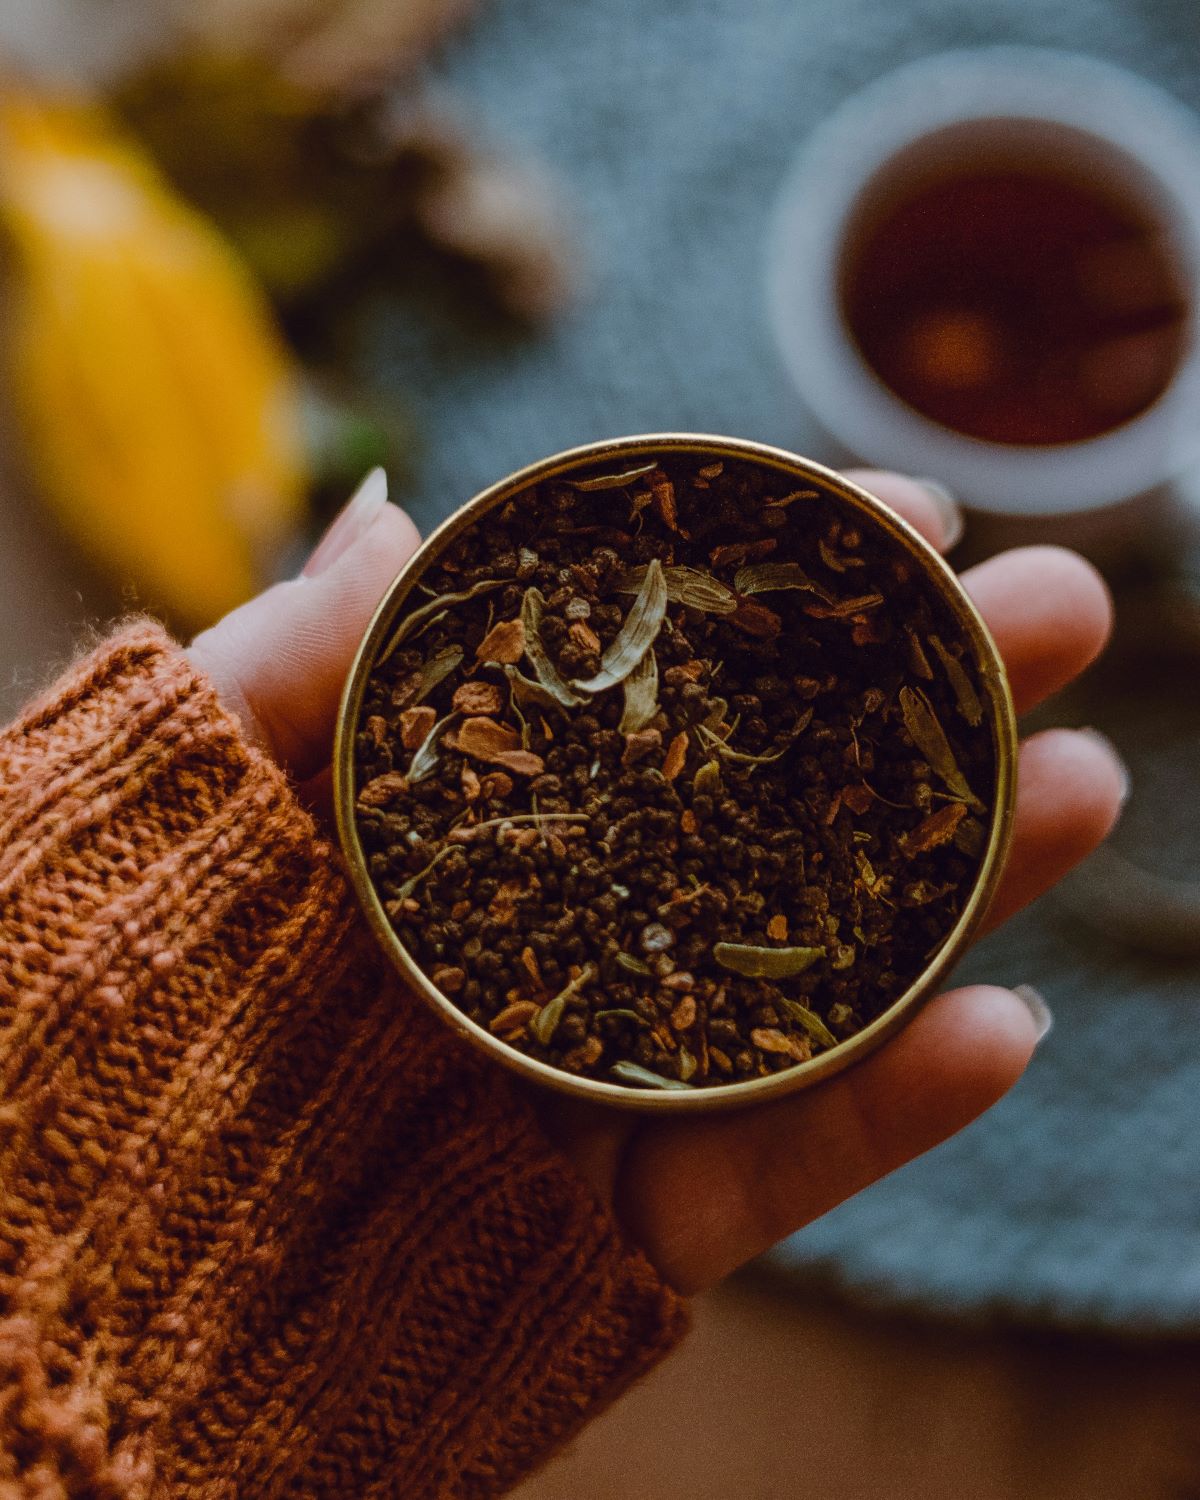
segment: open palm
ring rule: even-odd
[[[619,1215],[627,1231],[669,1280],[685,1291],[708,1285],[773,1242],[958,1130],[1003,1094],[1020,1077],[1039,1036],[1030,1009],[1007,989],[976,985],[946,992],[928,1004],[903,1032],[864,1062],[803,1094],[742,1112],[687,1121],[642,1120],[546,1095],[535,1100],[547,1129]],[[378,599],[419,541],[411,521],[387,500],[381,479],[369,480],[296,580],[274,586],[196,639],[190,654],[257,740],[319,798],[327,771],[337,702],[353,652]],[[1102,648],[1110,626],[1110,603],[1103,582],[1087,563],[1060,548],[1030,547],[1006,553],[966,573],[963,581],[987,621],[1006,662],[1018,712],[1029,710],[1080,672]],[[1105,742],[1085,731],[1050,730],[1027,739],[1021,749],[1015,835],[1008,868],[988,919],[995,925],[1048,888],[1101,841],[1117,816],[1125,789],[1125,771]],[[921,485],[893,474],[858,472],[851,476],[899,512],[937,546],[945,541],[946,519]]]

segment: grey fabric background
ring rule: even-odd
[[[413,509],[425,527],[510,468],[577,441],[652,429],[704,429],[763,439],[836,460],[809,428],[777,357],[766,320],[762,282],[765,225],[783,173],[808,129],[854,88],[906,60],[950,46],[1017,41],[1091,51],[1165,83],[1187,103],[1200,106],[1200,13],[1192,0],[1065,0],[1055,7],[1003,0],[497,0],[444,61],[445,81],[493,133],[543,158],[562,182],[588,262],[587,296],[543,338],[523,341],[455,319],[433,285],[419,282],[374,324],[370,360],[384,381],[412,394],[426,453]],[[829,1279],[863,1296],[956,1316],[1004,1316],[1164,1334],[1200,1332],[1200,975],[1195,966],[1151,964],[1105,944],[1044,904],[970,957],[969,974],[1042,987],[1056,1013],[1056,1029],[1015,1093],[963,1135],[793,1238],[773,1256],[781,1275]],[[1186,801],[1176,800],[1173,823],[1195,822]]]

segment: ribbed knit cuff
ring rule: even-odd
[[[670,1347],[682,1331],[682,1308],[540,1132],[520,1091],[472,1055],[387,975],[353,908],[336,857],[277,770],[245,743],[208,688],[156,627],[137,624],[106,643],[0,739],[0,1500],[22,1497],[487,1497],[509,1488]]]

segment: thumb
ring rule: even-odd
[[[344,680],[357,645],[385,589],[420,542],[418,532],[403,511],[388,502],[386,477],[379,468],[371,472],[329,529],[299,577],[277,584],[238,608],[196,638],[187,653],[194,665],[211,679],[226,707],[240,718],[247,733],[300,780],[314,775],[328,763],[335,715]]]

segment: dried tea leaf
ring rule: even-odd
[[[589,963],[584,966],[579,975],[574,978],[555,996],[543,1006],[530,1024],[530,1033],[544,1046],[548,1046],[569,1000],[596,977],[597,971],[595,965]]]
[[[920,824],[900,837],[897,842],[901,850],[908,856],[925,853],[949,842],[954,836],[959,825],[967,815],[967,807],[961,802],[953,802],[945,805],[925,818]]]
[[[797,590],[811,593],[829,605],[835,602],[831,595],[795,562],[761,564],[741,567],[734,578],[734,587],[739,594],[752,595],[765,592]]]
[[[665,779],[669,782],[673,781],[682,771],[685,765],[689,742],[687,731],[682,731],[673,738],[667,750],[662,767],[662,773]]]
[[[547,709],[560,709],[564,706],[553,694],[540,683],[525,677],[515,665],[505,665],[504,669],[513,699],[518,708],[532,705]]]
[[[720,794],[723,785],[719,761],[711,760],[701,766],[695,774],[692,785],[694,795],[703,795],[716,796]]]
[[[644,1027],[650,1024],[633,1009],[618,1007],[599,1010],[594,1013],[594,1018],[598,1020],[604,1018],[619,1018],[632,1021]]]
[[[654,717],[659,710],[658,693],[659,678],[655,652],[650,649],[624,681],[624,706],[618,729],[623,734],[631,734],[644,728]]]
[[[499,622],[488,631],[476,650],[476,660],[515,665],[526,651],[526,634],[523,620],[518,618]]]
[[[909,646],[908,654],[910,666],[917,676],[927,681],[933,680],[934,672],[919,638],[911,628],[906,628]]]
[[[723,967],[746,977],[778,979],[801,974],[826,954],[825,947],[804,946],[776,948],[720,942],[713,947],[713,959]]]
[[[615,962],[624,969],[640,976],[649,977],[653,975],[653,971],[647,963],[635,955],[623,951],[616,953]]]
[[[749,562],[758,562],[775,551],[779,540],[775,537],[767,537],[762,539],[717,545],[710,552],[710,562],[714,567],[733,566]]]
[[[395,901],[401,901],[409,897],[420,883],[429,875],[444,856],[451,852],[452,846],[447,845],[438,850],[428,864],[415,874],[404,881],[397,890],[395,894]],[[396,902],[389,902],[389,907]]]
[[[697,569],[681,565],[669,565],[662,568],[669,601],[709,613],[718,614],[731,614],[737,609],[738,601],[733,591],[714,577]],[[639,566],[625,572],[616,581],[615,589],[619,593],[638,593],[644,585],[647,567]]]
[[[696,1059],[685,1045],[681,1043],[678,1054],[679,1074],[681,1082],[687,1083],[695,1073],[698,1065]]]
[[[987,842],[987,830],[985,824],[977,818],[968,815],[955,831],[953,842],[959,851],[970,858],[978,858],[982,856]]]
[[[806,1040],[788,1035],[775,1028],[756,1028],[751,1031],[751,1042],[765,1052],[788,1056],[798,1062],[808,1061],[811,1056],[811,1048]]]
[[[561,1019],[566,1005],[566,994],[559,994],[544,1005],[529,1024],[530,1034],[545,1047],[549,1045]]]
[[[738,601],[738,606],[729,618],[731,623],[746,634],[759,639],[774,639],[782,630],[782,619],[774,611],[750,598],[743,598]]]
[[[942,664],[955,694],[959,711],[970,726],[977,727],[983,720],[984,710],[977,694],[961,661],[946,649],[938,636],[930,634],[929,641]]]
[[[462,682],[452,696],[452,707],[458,712],[469,715],[496,715],[503,709],[504,701],[502,691],[497,684],[480,680]]]
[[[899,701],[905,726],[914,744],[950,791],[965,802],[975,812],[982,813],[986,809],[971,790],[958,765],[943,729],[926,694],[921,689],[905,686],[900,689]]]
[[[578,491],[593,492],[625,487],[654,473],[659,468],[656,461],[620,472],[581,479],[569,478],[565,481]]]
[[[819,492],[812,489],[799,489],[791,492],[781,497],[767,499],[767,507],[785,507],[800,499],[819,499]]]
[[[501,579],[489,579],[478,581],[465,590],[443,594],[429,600],[403,619],[377,659],[377,666],[387,661],[401,643],[420,627],[429,622],[433,616],[453,604],[466,602],[483,593],[504,585],[509,580]]]
[[[664,620],[668,601],[667,590],[661,563],[655,558],[648,564],[644,582],[617,635],[602,655],[600,672],[590,679],[572,684],[578,690],[591,694],[602,692],[622,682],[637,665],[654,644]]]
[[[409,784],[414,785],[428,778],[437,767],[440,758],[438,740],[443,730],[457,715],[451,713],[433,725],[415,753],[406,774]]]
[[[392,691],[392,701],[395,707],[404,708],[420,704],[436,686],[459,667],[464,655],[462,646],[452,645],[440,649]]]
[[[804,613],[815,619],[847,618],[878,607],[884,602],[884,596],[877,591],[851,598],[820,604],[805,605]]]
[[[802,1025],[813,1040],[827,1047],[836,1046],[838,1040],[819,1016],[806,1006],[797,1001],[781,996],[775,1003],[781,1005],[790,1018]]]
[[[524,631],[524,648],[539,684],[559,706],[567,708],[579,706],[585,701],[561,676],[546,650],[541,634],[541,625],[545,608],[545,598],[535,586],[526,590],[522,600],[521,615]]]
[[[769,764],[782,758],[792,747],[796,735],[801,730],[794,730],[783,745],[772,751],[761,754],[753,754],[736,750],[713,731],[704,725],[696,725],[697,732],[706,747],[725,759],[744,764],[753,765]]]
[[[678,1090],[691,1089],[693,1085],[678,1080],[666,1078],[631,1061],[623,1060],[614,1064],[610,1070],[612,1076],[622,1083],[662,1090]]]

